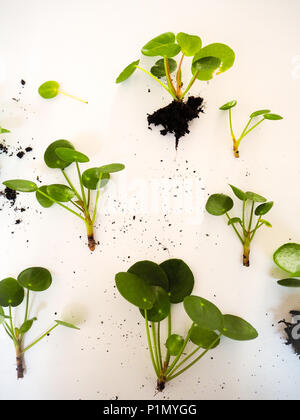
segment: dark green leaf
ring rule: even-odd
[[[28,320],[24,322],[21,326],[19,330],[19,333],[23,334],[29,331],[31,328],[33,324],[33,322],[37,320],[37,318],[35,317],[33,318]]]
[[[234,204],[232,199],[228,196],[223,194],[214,194],[209,197],[209,198],[206,204],[206,209],[209,213],[213,215],[218,216],[222,215],[231,210]]]
[[[187,296],[184,300],[184,308],[191,320],[200,326],[205,329],[214,330],[221,330],[223,326],[223,316],[219,309],[212,303],[208,301],[203,298],[196,296]]]
[[[44,160],[47,166],[51,168],[56,168],[63,169],[69,166],[72,163],[60,159],[56,153],[56,149],[59,148],[67,148],[74,149],[74,147],[69,141],[61,139],[61,140],[54,141],[54,142],[49,145],[45,152],[44,156]]]
[[[228,225],[232,225],[233,224],[238,223],[242,224],[242,220],[238,217],[234,217],[228,220]]]
[[[185,297],[191,295],[194,285],[194,277],[192,272],[188,266],[185,262],[179,259],[169,259],[160,264],[160,266],[166,274],[168,279],[169,287],[169,294],[171,303],[178,303],[182,302]]]
[[[81,329],[76,326],[70,323],[58,320],[55,320],[55,322],[59,325],[69,328],[79,330]]]
[[[3,182],[4,185],[13,190],[23,192],[33,192],[37,190],[38,188],[36,184],[34,182],[26,180],[18,179],[14,180],[10,180]]]
[[[117,288],[121,295],[128,301],[141,309],[147,309],[147,310],[152,308],[156,297],[153,288],[146,283],[146,281],[139,277],[134,274],[126,272],[121,272],[116,275],[115,279]]]
[[[266,202],[256,207],[255,211],[255,215],[264,215],[268,213],[271,209],[272,208],[274,203],[272,202]]]
[[[12,278],[7,278],[1,281],[0,282],[0,305],[4,307],[6,307],[10,306],[15,307],[21,304],[24,298],[24,290],[17,281],[16,279]]]
[[[154,292],[155,298],[155,300],[152,308],[148,310],[147,311],[147,316],[149,321],[154,322],[159,322],[163,320],[169,315],[170,311],[170,300],[168,295],[166,291],[161,287],[157,286],[153,286],[152,288]],[[144,310],[140,309],[141,314],[144,316]]]
[[[151,261],[143,260],[145,261],[140,261],[136,263],[128,269],[128,272],[136,275],[145,281],[147,285],[154,286],[158,286],[162,287],[165,291],[169,292],[169,283],[167,275],[163,269],[157,264]]]
[[[40,86],[38,90],[39,93],[43,98],[48,99],[53,98],[57,96],[59,92],[59,86],[58,82],[54,81],[47,81]]]
[[[70,148],[63,147],[59,147],[55,149],[55,152],[59,158],[66,162],[71,163],[75,162],[84,163],[89,162],[89,158],[85,155],[82,153]]]
[[[270,110],[264,109],[265,110],[260,110],[253,112],[250,116],[250,118],[252,118],[262,115],[269,113],[270,113]]]
[[[42,267],[30,267],[21,272],[18,277],[18,281],[23,287],[35,292],[47,290],[51,285],[52,281],[52,277],[50,271]]]
[[[278,281],[277,283],[282,286],[287,287],[300,287],[300,279],[290,278],[286,278],[288,279],[283,279]],[[0,322],[1,324],[1,319]]]
[[[245,194],[247,199],[248,199],[255,202],[265,202],[268,200],[262,196],[258,194],[253,192],[247,191]]]
[[[194,56],[193,60],[192,69],[192,73],[195,74],[196,70],[194,67],[194,63],[201,59],[205,57],[214,57],[220,60],[221,64],[219,68],[219,73],[225,72],[227,70],[232,67],[235,59],[235,55],[232,49],[225,44],[217,43],[213,43],[201,48],[199,52]]]
[[[277,114],[269,113],[268,113],[264,115],[264,118],[270,120],[279,120],[283,119],[283,117]]]
[[[224,324],[222,329],[218,329],[220,333],[229,338],[234,340],[243,341],[252,340],[258,337],[257,331],[247,322],[241,318],[231,315],[223,315]]]
[[[175,37],[174,33],[166,32],[154,38],[145,45],[142,49],[142,54],[149,56],[154,56],[173,57],[177,55],[180,51],[180,46],[175,43]]]
[[[153,75],[159,78],[164,77],[166,76],[164,64],[164,59],[159,59],[151,69],[152,70],[150,70]],[[168,59],[170,74],[171,74],[175,71],[177,67],[177,63],[174,59],[170,58],[171,59]]]
[[[181,32],[177,34],[176,39],[177,42],[181,48],[182,53],[186,56],[193,56],[201,49],[202,43],[200,37],[194,35],[190,35],[186,33]]]
[[[276,250],[273,256],[274,261],[279,267],[293,276],[300,277],[300,244],[294,243],[286,243],[280,247]]]
[[[228,110],[236,106],[237,105],[237,101],[235,100],[231,100],[233,101],[230,101],[226,103],[219,108],[221,110]]]
[[[82,176],[82,180],[83,184],[87,189],[91,190],[95,190],[97,189],[99,180],[101,175],[100,189],[101,188],[103,188],[108,182],[110,178],[110,174],[108,173],[102,173],[99,168],[90,168],[83,172]]]
[[[46,194],[48,194],[47,191],[47,187],[49,186],[41,186],[36,192],[36,198],[39,203],[42,207],[47,208],[51,207],[51,206],[55,203],[40,193],[39,190]]]
[[[180,352],[182,348],[184,341],[183,337],[177,334],[173,334],[169,336],[165,344],[165,345],[169,352],[171,356],[177,356]]]
[[[193,60],[192,71],[194,75],[197,71],[197,78],[198,80],[207,81],[212,79],[216,70],[220,67],[221,61],[220,59],[212,56],[208,56],[210,57],[204,57],[200,58],[196,61],[194,61]]]
[[[197,324],[194,324],[191,331],[190,340],[195,344],[200,347],[205,349],[209,348],[214,341],[218,338],[218,336],[214,331],[202,328]],[[216,347],[220,344],[220,339],[210,348],[212,349]]]
[[[100,172],[105,173],[112,173],[122,171],[125,167],[125,165],[123,164],[118,163],[114,163],[112,164],[104,165],[100,167],[99,168]]]
[[[230,184],[229,184],[232,190],[236,197],[240,199],[242,201],[243,201],[247,199],[246,195],[243,191],[236,187]]]
[[[65,185],[61,184],[53,184],[48,186],[47,187],[47,193],[50,197],[59,202],[69,202],[75,195],[74,191],[72,189]]]
[[[126,80],[135,72],[136,68],[139,64],[140,60],[136,60],[130,64],[121,72],[116,80],[116,83],[120,83]]]

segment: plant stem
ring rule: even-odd
[[[188,355],[179,363],[173,368],[171,372],[169,372],[169,374],[173,373],[178,370],[179,367],[181,366],[189,359],[198,351],[202,348],[200,346],[195,349]]]
[[[182,100],[188,92],[194,83],[197,78],[199,72],[197,71],[192,78],[189,83],[186,89],[182,95],[180,96],[180,100]]]
[[[244,242],[241,236],[236,228],[233,223],[231,225],[233,228],[236,234],[240,240],[243,245],[244,243]],[[227,211],[226,213],[225,213],[228,219],[229,221],[230,219],[230,217]]]
[[[157,343],[158,351],[159,365],[161,371],[163,369],[162,358],[161,348],[160,331],[160,322],[158,322],[157,333]]]
[[[172,81],[171,74],[170,76],[169,62],[167,57],[164,57],[164,66],[167,82],[169,89],[174,94],[171,96],[175,97],[176,100],[178,100],[178,97],[177,97],[175,88]]]
[[[9,309],[10,323],[10,328],[14,343],[15,347],[17,346],[17,339],[15,335],[15,332],[13,323],[12,318],[11,305],[9,305]]]
[[[29,302],[29,289],[27,289],[26,303],[25,314],[24,318],[24,322],[26,322],[28,316]]]
[[[49,329],[48,331],[35,341],[24,349],[22,352],[23,354],[28,350],[31,348],[46,336],[59,325],[57,323],[56,325]]]
[[[66,173],[64,169],[61,169],[62,172],[69,185],[74,192],[79,201],[83,201],[82,197],[80,195],[69,178]]]
[[[260,124],[265,120],[264,118],[262,119],[247,131],[245,132],[242,138],[246,136],[247,135]]]
[[[37,191],[41,194],[43,195],[51,201],[59,205],[64,208],[70,212],[74,214],[82,220],[85,221],[85,219],[80,215],[71,209],[59,202],[55,200],[51,197],[39,189]]]
[[[100,173],[99,178],[99,180],[97,186],[97,191],[95,205],[93,213],[92,222],[94,225],[96,217],[97,213],[98,203],[100,194],[100,190],[102,177],[102,173]]]
[[[86,197],[83,184],[82,182],[82,178],[78,162],[76,160],[76,166],[79,179],[81,190],[82,195],[82,199],[84,207],[85,212],[88,212]]]
[[[24,355],[23,357],[24,352],[22,350],[22,345],[21,340],[19,340],[16,346],[16,355],[17,373],[17,379],[20,379],[24,377]]]
[[[181,71],[182,63],[184,58],[184,54],[182,54],[181,60],[180,60],[176,76],[177,87],[176,92],[176,96],[179,97],[180,97],[182,93],[181,88]]]
[[[147,310],[144,310],[145,320],[146,330],[148,345],[149,350],[153,366],[154,369],[157,377],[159,380],[159,374],[158,369],[155,363],[153,351],[150,335],[148,321],[148,317]]]
[[[166,376],[171,372],[176,365],[182,354],[184,350],[185,349],[190,337],[193,325],[193,323],[189,330],[185,340],[180,351],[170,366],[167,370],[166,372]]]
[[[170,311],[168,317],[168,339],[171,335],[172,333],[172,325],[171,312],[171,308],[170,306]],[[170,353],[168,349],[167,348],[166,356],[164,364],[165,368],[167,369],[169,364],[170,358]]]
[[[89,215],[88,215],[85,221],[87,230],[88,244],[89,249],[92,251],[94,251],[96,247],[96,242],[94,238],[94,232],[93,223]]]
[[[169,88],[156,77],[146,70],[139,66],[137,66],[135,67],[141,70],[147,74],[160,84],[169,94],[171,94],[172,97],[174,97],[174,99],[177,99],[173,92],[169,90]]]
[[[231,135],[233,142],[233,148],[234,156],[237,158],[239,158],[239,151],[238,149],[239,145],[238,141],[237,141],[233,131],[232,120],[232,116],[231,107],[229,110],[229,122]]]
[[[69,94],[60,90],[58,90],[58,93],[60,93],[69,97],[76,100],[83,102],[83,103],[88,104],[88,102],[77,97]]]
[[[251,233],[250,242],[252,241],[256,232],[262,225],[262,224],[259,225],[261,218],[261,217],[260,215],[257,221],[256,225],[252,232],[249,233]]]
[[[75,207],[81,211],[83,211],[83,209],[81,207],[71,200],[70,199],[70,203],[74,205]]]
[[[248,234],[251,230],[252,222],[253,218],[254,206],[254,201],[253,201],[251,206],[251,210],[249,223],[248,228]]]
[[[156,332],[155,323],[153,322],[151,322],[152,338],[153,342],[154,352],[156,364],[157,367],[159,372],[161,371],[161,367],[159,361],[158,349],[156,336]]]

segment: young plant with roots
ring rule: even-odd
[[[85,223],[87,231],[88,242],[88,246],[91,251],[95,251],[96,243],[94,236],[94,226],[97,214],[100,194],[100,189],[104,187],[108,182],[110,178],[110,174],[122,170],[126,167],[123,164],[115,163],[87,169],[82,174],[78,163],[85,163],[89,162],[89,158],[81,152],[77,151],[69,141],[65,140],[57,140],[49,145],[44,155],[44,160],[48,168],[59,169],[67,182],[68,185],[58,184],[45,185],[38,187],[34,182],[20,179],[9,180],[2,183],[12,190],[23,192],[35,192],[37,200],[42,207],[49,208],[54,204],[58,205],[74,215]],[[72,164],[75,164],[80,190],[75,187],[65,169]],[[91,194],[94,191],[96,195],[94,206],[92,208]],[[67,207],[66,203],[71,205]]]
[[[145,321],[147,343],[157,382],[157,391],[163,391],[165,384],[171,381],[193,366],[211,350],[218,346],[223,336],[235,340],[252,340],[258,336],[257,331],[247,322],[240,318],[233,315],[223,315],[214,304],[201,297],[191,295],[194,285],[194,276],[189,267],[181,259],[169,259],[159,265],[151,261],[140,261],[135,264],[126,272],[121,272],[116,275],[116,286],[121,295],[129,302],[138,308]],[[172,306],[183,302],[184,308],[192,323],[185,337],[175,332],[172,320]],[[167,321],[167,338],[163,341],[166,352],[163,358],[163,354],[161,334],[163,321]],[[187,354],[185,350],[192,342],[193,346]]]
[[[272,227],[271,223],[261,217],[270,211],[273,206],[273,202],[267,202],[266,198],[254,192],[244,192],[231,184],[230,186],[235,196],[242,201],[242,213],[241,217],[231,217],[228,212],[233,208],[234,204],[233,200],[228,196],[224,194],[214,194],[209,197],[206,204],[206,211],[212,215],[217,216],[226,215],[229,224],[233,229],[238,238],[242,244],[243,248],[243,265],[248,267],[250,264],[249,258],[250,252],[250,246],[258,229],[264,226]],[[258,204],[256,208],[254,206]]]
[[[198,117],[203,108],[203,98],[190,96],[187,101],[184,101],[192,86],[197,80],[204,81],[211,80],[215,74],[220,74],[232,67],[235,59],[235,55],[232,49],[225,44],[215,43],[202,47],[202,42],[199,36],[191,35],[181,32],[176,35],[171,32],[166,32],[156,37],[147,43],[141,50],[142,54],[149,57],[156,57],[156,61],[149,71],[140,65],[140,60],[136,60],[127,66],[116,79],[116,83],[120,83],[126,80],[138,69],[146,74],[156,81],[172,98],[173,102],[167,106],[156,111],[151,115],[148,116],[148,124],[163,125],[161,132],[162,136],[170,133],[174,134],[176,141],[176,149],[180,138],[189,132],[189,122]],[[191,77],[185,89],[183,85],[182,65],[185,57],[191,58]],[[181,51],[181,56],[178,63],[174,59]]]
[[[18,379],[23,378],[24,374],[24,354],[56,328],[62,326],[79,330],[75,325],[62,321],[56,319],[54,325],[30,344],[24,347],[24,340],[26,335],[37,321],[36,317],[29,318],[30,306],[29,302],[32,292],[42,292],[48,289],[52,283],[52,278],[51,273],[47,269],[40,267],[30,267],[21,272],[16,279],[9,277],[0,281],[0,323],[4,328],[5,331],[14,344],[16,354],[17,374]],[[12,313],[12,309],[21,306],[26,294],[24,318],[22,323],[18,328],[14,324],[14,318]],[[3,308],[9,308],[6,314]]]

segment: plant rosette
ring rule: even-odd
[[[228,225],[232,227],[243,247],[243,265],[249,268],[250,262],[249,258],[250,254],[250,246],[257,231],[264,226],[271,228],[272,227],[271,223],[263,218],[271,209],[273,206],[273,202],[267,202],[267,199],[256,193],[248,191],[244,192],[238,188],[230,184],[230,186],[234,194],[242,203],[242,212],[241,217],[232,217],[228,212],[233,208],[234,204],[232,198],[224,194],[214,194],[209,197],[206,204],[206,208],[207,212],[214,216],[220,216],[225,215],[228,221]]]
[[[235,55],[232,49],[225,44],[217,43],[210,44],[202,47],[201,37],[181,32],[176,35],[171,32],[166,32],[154,38],[150,41],[142,48],[141,53],[145,56],[150,57],[154,57],[155,61],[152,67],[148,70],[140,66],[140,60],[137,60],[128,65],[120,74],[116,80],[116,83],[121,83],[126,80],[138,69],[154,79],[161,87],[171,95],[174,101],[167,106],[156,111],[147,117],[149,126],[152,124],[156,126],[162,125],[163,129],[159,132],[163,135],[169,133],[174,134],[176,142],[176,150],[180,138],[189,133],[189,123],[194,119],[199,117],[199,113],[203,111],[203,98],[191,96],[185,101],[187,95],[191,88],[197,80],[204,81],[209,81],[216,75],[220,74],[231,68],[234,63]],[[186,57],[191,58],[191,74],[190,79],[185,89],[183,89],[182,64]],[[177,63],[176,58],[181,51],[181,56]]]
[[[238,138],[234,133],[232,122],[232,110],[237,104],[237,100],[232,100],[221,106],[219,109],[224,111],[228,111],[229,119],[229,123],[230,131],[233,143],[233,152],[235,157],[239,158],[240,154],[239,153],[239,147],[241,142],[245,137],[262,123],[266,120],[270,120],[272,121],[284,119],[280,115],[272,113],[270,109],[262,109],[255,111],[250,114],[249,119],[246,125]]]
[[[140,261],[131,266],[128,271],[118,273],[115,278],[117,288],[122,297],[139,309],[140,315],[144,318],[146,331],[147,343],[157,382],[157,390],[162,392],[166,384],[180,375],[193,366],[211,350],[219,346],[222,336],[235,340],[241,341],[254,339],[258,336],[257,332],[249,323],[238,317],[230,314],[223,315],[215,305],[202,297],[192,295],[194,284],[194,275],[186,263],[179,259],[169,259],[159,265],[151,261]],[[183,336],[174,331],[172,323],[172,305],[182,303],[187,314],[192,322],[187,334]],[[166,321],[168,334],[163,341],[161,337],[161,326],[163,321]],[[188,354],[184,351],[191,342],[193,346]],[[163,344],[164,343],[165,353],[163,358]]]
[[[30,267],[21,272],[16,279],[9,277],[0,281],[0,323],[9,337],[12,341],[14,345],[16,353],[17,375],[18,379],[23,378],[24,374],[24,354],[39,342],[57,327],[62,326],[79,330],[75,325],[60,320],[56,320],[54,325],[30,344],[24,347],[24,339],[26,335],[37,321],[36,317],[30,318],[29,312],[30,304],[29,305],[30,295],[34,292],[39,293],[47,290],[52,285],[52,277],[50,272],[46,268],[40,267]],[[12,309],[20,306],[25,298],[26,303],[23,323],[18,328],[14,324],[14,318],[12,314]],[[6,314],[4,308],[9,308]]]
[[[85,223],[87,231],[88,242],[88,246],[91,251],[95,251],[96,243],[94,236],[94,226],[97,214],[100,194],[100,190],[106,186],[110,178],[110,174],[123,170],[125,166],[119,163],[114,163],[97,167],[89,168],[82,173],[78,164],[89,162],[89,158],[81,152],[77,151],[69,141],[65,140],[57,140],[49,145],[44,154],[44,160],[48,168],[59,169],[64,177],[68,185],[58,184],[45,185],[38,187],[34,182],[20,179],[9,180],[2,183],[12,190],[23,192],[35,192],[36,199],[42,207],[49,208],[54,204],[58,205],[74,215]],[[70,164],[75,164],[80,190],[76,189],[73,183],[65,170]],[[94,206],[91,205],[91,192],[95,192],[96,196]]]

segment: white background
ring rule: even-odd
[[[27,336],[27,345],[51,325],[54,319],[62,319],[80,324],[81,332],[60,328],[26,354],[27,371],[24,380],[16,381],[14,347],[1,330],[0,399],[175,399],[278,399],[299,398],[299,360],[284,342],[284,334],[277,321],[287,316],[290,309],[299,309],[299,292],[278,287],[275,280],[282,276],[272,263],[272,254],[277,247],[290,240],[300,241],[299,138],[300,40],[299,26],[300,4],[298,0],[209,0],[166,1],[74,0],[13,0],[9,2],[1,0],[0,51],[1,124],[13,131],[4,137],[13,150],[30,145],[35,149],[21,159],[0,155],[1,181],[18,177],[35,180],[38,175],[43,183],[63,182],[59,172],[46,168],[42,154],[49,143],[60,138],[68,139],[80,150],[90,156],[92,166],[114,162],[125,162],[127,170],[114,176],[125,195],[116,197],[108,186],[101,202],[116,200],[115,211],[99,213],[96,235],[101,244],[92,255],[86,246],[84,226],[61,208],[41,209],[31,193],[19,195],[16,206],[31,206],[25,213],[16,213],[1,198],[1,277],[15,276],[26,267],[37,265],[49,268],[53,275],[53,287],[33,300],[31,315],[40,318]],[[163,393],[155,395],[155,381],[147,349],[142,319],[137,311],[118,295],[114,286],[114,275],[139,260],[149,259],[159,263],[170,257],[182,258],[189,264],[196,277],[194,293],[214,301],[224,312],[243,316],[259,330],[259,338],[252,342],[241,343],[226,340],[197,365],[169,385]],[[182,140],[176,156],[172,137],[161,137],[158,129],[147,130],[146,114],[171,101],[155,82],[138,72],[124,84],[117,86],[114,81],[119,72],[130,62],[140,57],[140,48],[151,38],[165,31],[181,31],[201,35],[204,44],[223,41],[236,51],[236,63],[232,69],[208,83],[197,82],[191,92],[205,97],[205,113],[191,124],[191,134]],[[231,193],[227,183],[260,193],[276,203],[268,216],[274,228],[259,231],[253,244],[250,269],[242,267],[240,243],[223,219],[204,214],[203,206],[209,194],[217,192]],[[126,207],[128,200],[139,201],[137,185],[144,185],[148,195],[151,179],[170,178],[195,180],[202,194],[196,217],[173,213],[166,216],[145,210],[140,213]],[[217,109],[220,105],[234,98],[239,102],[233,113],[234,125],[239,132],[251,111],[266,107],[284,116],[283,121],[266,121],[242,143],[240,160],[233,158],[226,114]],[[38,96],[37,88],[43,81],[58,80],[64,90],[89,100],[88,106],[63,96],[47,102]],[[175,331],[183,334],[189,326],[188,318],[177,304]],[[14,225],[16,218],[23,219],[20,225]],[[26,80],[25,88],[21,88],[20,79]],[[185,75],[190,73],[187,59]],[[19,307],[17,319],[22,319]]]

